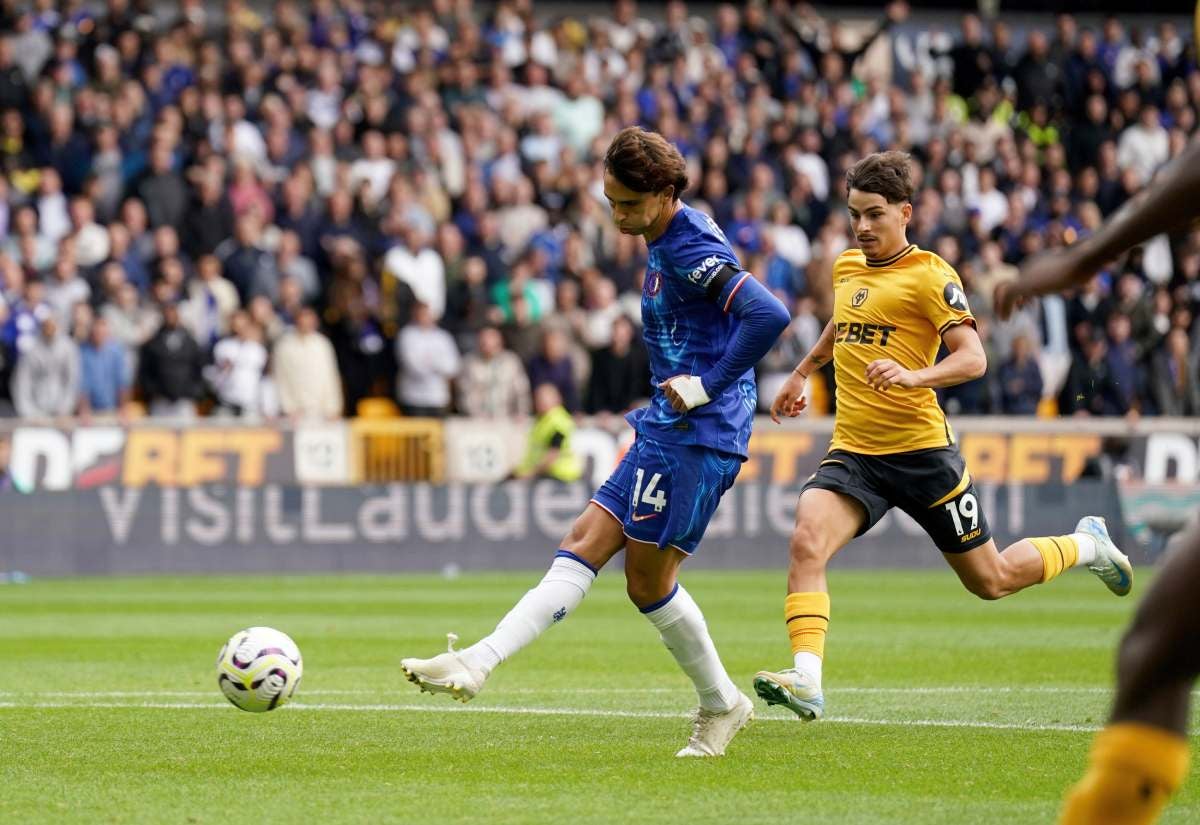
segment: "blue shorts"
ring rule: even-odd
[[[657,545],[661,549],[669,546],[691,555],[699,544],[723,493],[733,485],[743,460],[738,456],[701,446],[664,444],[639,435],[618,466],[591,499],[621,522],[627,538]]]

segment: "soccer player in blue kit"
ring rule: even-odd
[[[677,580],[680,564],[695,551],[723,493],[733,484],[747,451],[757,396],[752,369],[791,320],[786,309],[753,275],[742,270],[731,247],[711,218],[679,201],[688,184],[685,160],[663,136],[631,126],[614,137],[605,157],[604,190],[620,232],[646,238],[649,254],[642,298],[643,332],[653,372],[652,403],[626,416],[638,435],[629,451],[568,532],[542,581],[528,591],[487,637],[459,652],[453,649],[430,659],[405,658],[401,663],[405,676],[424,690],[448,693],[464,703],[478,694],[490,672],[580,605],[601,567],[624,548],[627,594],[660,634],[665,645],[693,683],[700,698],[690,738],[677,757],[721,756],[734,735],[753,718],[753,703],[733,684],[720,660],[699,607]]]

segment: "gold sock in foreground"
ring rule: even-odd
[[[1058,825],[1151,825],[1156,822],[1169,797],[1181,784],[1188,771],[1188,746],[1185,738],[1161,728],[1137,723],[1112,724],[1099,733],[1093,743],[1088,770],[1083,779],[1069,791]]]
[[[819,592],[788,593],[785,602],[785,617],[793,653],[809,652],[823,659],[824,644],[829,623],[830,609],[829,593]]]
[[[1042,557],[1044,564],[1043,576],[1041,582],[1046,583],[1077,563],[1079,554],[1079,547],[1076,539],[1069,535],[1052,537],[1040,537],[1028,539],[1034,546]]]

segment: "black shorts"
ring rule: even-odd
[[[960,553],[984,544],[991,539],[990,529],[962,457],[956,446],[949,446],[885,455],[869,455],[833,449],[822,461],[818,470],[804,486],[825,489],[844,494],[860,502],[868,515],[857,535],[862,535],[879,521],[892,506],[898,507],[914,519],[943,553]]]

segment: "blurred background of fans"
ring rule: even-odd
[[[0,16],[0,409],[25,420],[216,416],[268,420],[330,419],[353,415],[528,417],[539,385],[551,384],[569,414],[617,415],[647,396],[650,379],[638,331],[645,244],[614,231],[601,191],[601,161],[609,136],[631,123],[658,130],[675,142],[690,162],[688,202],[714,214],[748,268],[786,302],[796,319],[759,370],[764,400],[815,340],[829,314],[831,261],[850,244],[841,176],[852,160],[883,147],[910,150],[920,184],[909,238],[959,269],[989,351],[989,375],[943,394],[951,414],[1131,416],[1200,414],[1200,231],[1156,239],[1117,261],[1076,294],[1042,299],[1003,324],[991,319],[990,292],[1025,256],[1084,237],[1148,183],[1196,132],[1200,85],[1189,15],[1176,4],[1139,3],[1137,16],[1038,14],[1026,3],[915,11],[899,1],[877,9],[799,4],[432,2],[141,3],[5,2]],[[832,412],[828,375],[813,387],[815,414]]]

